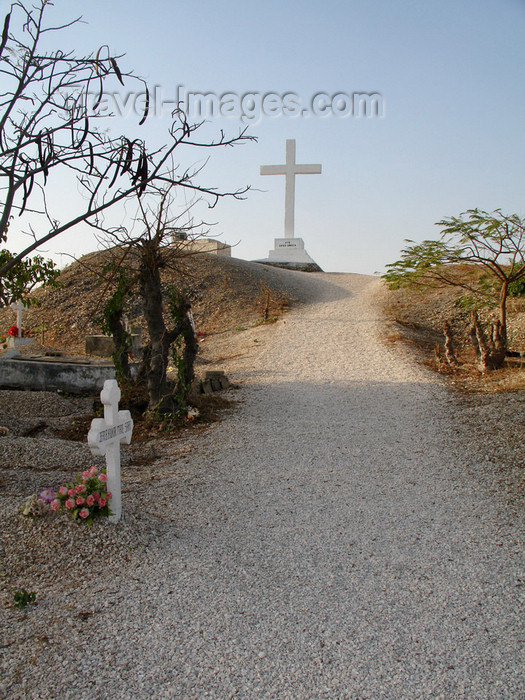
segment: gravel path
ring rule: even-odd
[[[66,589],[59,600],[64,620],[56,620],[57,602],[50,601],[26,613],[27,646],[5,651],[10,664],[8,697],[49,698],[351,698],[525,698],[523,604],[523,529],[483,478],[491,467],[474,457],[455,430],[452,399],[437,378],[379,342],[379,317],[372,300],[379,282],[359,275],[313,275],[301,284],[311,303],[295,307],[278,326],[259,329],[257,353],[227,362],[230,378],[242,382],[241,406],[207,432],[178,466],[185,476],[166,494],[172,511],[149,546],[130,552],[130,565]],[[46,613],[54,615],[45,641],[40,640]],[[166,514],[166,502],[159,497],[159,510]],[[159,465],[159,479],[168,467]]]

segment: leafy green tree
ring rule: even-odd
[[[433,288],[445,286],[452,286],[462,290],[461,300],[465,306],[473,309],[486,308],[498,308],[501,333],[505,346],[507,335],[507,302],[509,295],[519,288],[525,277],[525,221],[516,214],[505,215],[499,209],[489,213],[479,209],[474,209],[436,223],[442,228],[440,240],[426,240],[421,243],[406,240],[410,245],[402,250],[402,258],[387,266],[387,272],[383,276],[389,287],[393,289],[406,287]]]
[[[28,295],[33,288],[40,284],[47,284],[53,287],[57,282],[59,272],[52,260],[46,260],[41,256],[36,256],[19,261],[7,271],[0,281],[0,306],[6,306],[17,300],[22,300],[27,304],[31,303],[31,299]],[[0,249],[0,266],[10,262],[13,256],[7,249]]]

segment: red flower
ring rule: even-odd
[[[19,330],[17,326],[15,324],[8,329],[8,334],[13,337],[18,337],[19,335]]]

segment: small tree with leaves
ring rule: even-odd
[[[100,281],[104,282],[104,277],[118,280],[116,287],[110,295],[104,306],[100,322],[102,332],[113,337],[114,349],[112,356],[118,381],[131,378],[131,371],[129,358],[132,339],[131,335],[126,328],[124,322],[124,310],[126,302],[132,292],[134,281],[125,268],[111,261],[102,272]]]
[[[509,296],[525,278],[525,221],[516,214],[505,215],[499,209],[490,213],[476,208],[437,223],[442,229],[441,238],[437,240],[426,240],[419,244],[409,241],[410,245],[403,250],[401,259],[387,266],[387,272],[383,277],[391,289],[416,287],[422,289],[451,286],[461,290],[461,301],[463,305],[476,311],[481,308],[497,308],[499,316],[492,340],[493,349],[497,354],[497,361],[493,362],[491,357],[489,365],[500,367],[504,359],[507,340],[507,301]],[[473,318],[480,350],[484,339],[476,313]]]

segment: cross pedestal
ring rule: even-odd
[[[117,380],[111,379],[106,381],[99,397],[104,407],[104,418],[98,419],[93,419],[87,438],[92,454],[96,456],[103,455],[106,459],[107,489],[112,495],[110,502],[110,509],[114,515],[108,517],[110,522],[117,523],[121,516],[121,486],[120,463],[120,444],[125,443],[130,445],[133,427],[130,411],[118,409],[118,403],[121,397],[121,393]]]

